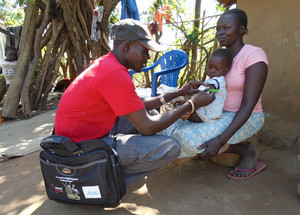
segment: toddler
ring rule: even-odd
[[[192,122],[201,122],[214,123],[221,115],[223,111],[224,104],[227,94],[225,80],[224,76],[230,71],[233,59],[233,55],[231,51],[227,49],[218,49],[213,52],[209,58],[206,69],[206,73],[210,78],[204,82],[208,87],[200,86],[199,89],[202,90],[207,89],[211,92],[215,92],[215,100],[210,104],[206,106],[201,107],[191,114],[183,116],[183,119],[188,120]]]

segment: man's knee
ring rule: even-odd
[[[180,145],[177,139],[173,137],[167,137],[167,139],[168,140],[164,141],[167,151],[166,149],[166,153],[165,155],[166,159],[174,160],[175,159],[178,157],[181,151]]]

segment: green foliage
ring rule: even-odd
[[[120,9],[118,6],[112,11],[112,12],[110,16],[110,18],[109,23],[113,24],[120,20],[121,14],[119,13]]]
[[[179,49],[185,51],[189,57],[189,61],[186,67],[181,71],[178,86],[182,86],[191,80],[205,79],[205,69],[207,60],[211,52],[218,47],[218,43],[215,37],[215,29],[216,21],[218,17],[212,18],[200,19],[200,28],[195,27],[194,23],[195,7],[189,3],[188,5],[186,0],[151,0],[151,5],[147,12],[147,23],[153,23],[153,19],[156,9],[160,9],[164,5],[168,5],[172,13],[172,19],[170,24],[166,25],[164,20],[163,29],[168,28],[177,33],[176,41],[172,44],[168,50],[164,50],[164,53],[168,51],[172,49]],[[149,85],[148,80],[145,79],[145,72],[140,74],[135,74],[134,81],[138,86]],[[216,8],[217,13],[219,14],[227,10],[222,5],[218,4]],[[158,59],[163,53],[159,53],[156,59],[152,56],[148,63],[149,66],[154,61]],[[197,47],[197,55],[192,51],[194,47]],[[196,56],[197,60],[192,60],[192,56]],[[159,42],[160,33],[158,33],[158,40]],[[162,34],[165,34],[164,30]],[[150,71],[149,76],[151,77]]]
[[[25,13],[24,15],[23,1],[18,1],[16,0],[15,3],[10,3],[10,1],[6,0],[2,0],[0,3],[0,18],[5,26],[16,26],[21,25],[23,24]]]
[[[192,5],[188,5],[183,1],[176,0],[176,1],[163,0],[163,3],[169,5],[172,11],[172,23],[168,27],[173,29],[173,31],[176,31],[178,36],[174,44],[173,49],[180,49],[186,52],[189,58],[189,61],[185,69],[181,71],[179,79],[179,86],[183,86],[185,84],[190,80],[205,79],[205,69],[207,60],[211,52],[218,47],[218,43],[215,37],[215,26],[217,17],[213,19],[211,18],[200,20],[200,27],[195,29],[194,23],[194,19],[195,9]],[[196,46],[197,48],[197,59],[192,61],[192,49]],[[216,11],[223,13],[226,9],[220,4],[216,6]]]
[[[226,11],[226,9],[223,5],[222,7],[222,3],[221,5],[220,3],[216,5],[216,7],[217,11],[223,12],[222,13]]]

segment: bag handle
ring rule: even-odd
[[[70,152],[74,155],[79,155],[84,153],[84,151],[75,143],[71,140],[72,139],[66,138],[64,137],[62,142],[60,142],[64,144],[64,145],[68,150]]]
[[[52,135],[42,140],[41,145],[42,148],[47,148],[53,144],[53,143],[62,144],[68,151],[74,155],[79,155],[84,153],[82,149],[75,143],[70,139],[70,138],[58,135]]]

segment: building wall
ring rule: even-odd
[[[248,16],[248,24],[249,34],[245,36],[245,42],[254,45],[262,47],[267,53],[269,61],[269,71],[267,81],[263,93],[263,103],[264,111],[269,114],[278,116],[281,118],[288,118],[300,121],[300,10],[300,1],[290,0],[283,1],[271,0],[238,0],[237,7],[245,11]]]

